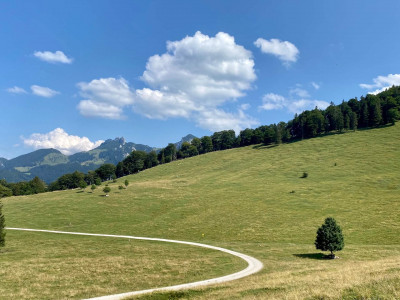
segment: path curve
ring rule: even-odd
[[[97,234],[91,233],[70,232],[60,231],[19,228],[13,228],[5,227],[9,230],[14,230],[36,232],[42,232],[60,234],[65,234],[87,236],[107,237],[132,239],[139,240],[156,241],[182,244],[206,248],[219,251],[230,254],[245,260],[248,264],[247,268],[246,268],[241,271],[225,276],[189,283],[165,287],[129,292],[124,293],[92,298],[86,300],[118,300],[127,297],[162,291],[174,291],[199,287],[222,283],[238,279],[251,275],[258,272],[263,268],[263,264],[256,258],[237,252],[223,248],[200,243],[191,242],[158,238],[140,237],[124,235]]]

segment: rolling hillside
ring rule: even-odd
[[[223,285],[175,294],[176,297],[195,299],[366,299],[370,298],[389,299],[400,298],[400,204],[398,195],[400,190],[400,125],[322,137],[273,147],[253,146],[209,153],[159,166],[127,177],[131,184],[124,190],[117,189],[126,178],[120,178],[117,183],[108,183],[112,190],[109,197],[103,197],[100,188],[93,192],[76,190],[3,199],[7,226],[72,231],[132,235],[196,241],[227,248],[254,256],[264,262],[265,268],[254,276]],[[0,255],[0,263],[5,266],[0,272],[6,284],[0,286],[0,299],[17,295],[21,298],[46,298],[56,292],[59,297],[79,298],[165,285],[194,281],[200,278],[211,278],[218,272],[225,274],[243,267],[240,262],[226,257],[191,249],[165,248],[161,244],[141,243],[127,244],[123,242],[23,233],[8,231],[8,245]],[[334,217],[342,228],[345,239],[345,249],[337,254],[342,258],[335,260],[324,260],[313,245],[317,229],[328,215]],[[23,281],[15,279],[29,266],[29,277]],[[189,272],[186,265],[192,261],[196,272]],[[164,295],[158,294],[142,298],[163,299]],[[82,292],[77,291],[74,282],[83,282],[79,286]],[[304,171],[308,173],[308,178],[300,178]],[[119,284],[115,284],[114,276],[121,279]],[[204,261],[196,259],[202,254]],[[143,266],[144,259],[149,261]]]

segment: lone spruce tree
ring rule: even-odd
[[[335,259],[334,251],[341,251],[344,247],[344,240],[341,228],[336,222],[333,217],[326,218],[324,223],[317,231],[317,236],[315,242],[316,249],[319,249],[323,251],[331,251],[330,257]]]
[[[6,234],[4,229],[5,227],[5,220],[4,216],[2,212],[2,208],[3,206],[1,202],[0,203],[0,247],[4,247],[5,245],[5,236]]]

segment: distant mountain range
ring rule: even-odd
[[[109,139],[104,142],[98,147],[92,150],[78,153],[68,156],[55,149],[42,149],[8,160],[4,158],[0,158],[0,179],[4,179],[8,182],[28,181],[37,176],[47,183],[52,182],[62,175],[76,171],[87,173],[88,171],[96,169],[103,164],[108,163],[116,164],[121,161],[130,154],[134,150],[149,152],[154,151],[159,151],[160,149],[141,144],[137,144],[130,142],[126,142],[124,138],[116,138],[114,139]],[[179,149],[182,143],[186,141],[190,142],[195,137],[190,134],[180,139],[182,140],[174,144]]]

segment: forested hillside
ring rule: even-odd
[[[52,179],[60,177],[49,185],[49,190],[60,190],[80,187],[84,185],[98,184],[103,181],[124,176],[176,160],[210,152],[258,144],[270,145],[290,142],[329,134],[342,133],[359,129],[367,129],[387,125],[394,125],[396,121],[400,119],[400,87],[394,86],[376,95],[370,94],[359,99],[353,98],[338,105],[332,104],[323,111],[317,107],[310,111],[305,111],[298,115],[288,122],[281,122],[277,124],[264,125],[254,129],[243,129],[237,137],[233,130],[227,130],[216,132],[210,136],[205,136],[200,139],[190,135],[184,137],[179,143],[171,143],[166,147],[157,151],[147,146],[139,145],[138,150],[122,139],[108,140],[96,149],[66,157],[69,163],[63,165],[52,166],[57,161],[63,160],[63,155],[56,150],[39,150],[28,155],[31,161],[25,163],[28,167],[18,169],[38,174],[41,179],[49,183]],[[44,164],[37,166],[37,161],[48,161]],[[27,156],[22,156],[17,161],[25,161]],[[2,183],[12,190],[12,184]],[[42,160],[40,154],[47,154]],[[32,170],[30,165],[36,165]],[[11,163],[5,161],[6,165]],[[132,151],[128,151],[131,146]],[[10,165],[19,165],[14,163]]]

